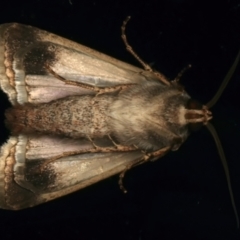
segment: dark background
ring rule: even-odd
[[[128,190],[128,194],[124,194],[119,190],[117,176],[113,177],[70,195],[37,207],[16,212],[0,210],[0,239],[121,239],[207,239],[240,239],[240,235],[233,212],[222,166],[212,138],[204,127],[197,133],[193,133],[178,151],[170,154],[158,161],[140,166],[128,172],[123,182]],[[113,1],[87,0],[83,1],[71,0],[38,0],[20,1],[6,0],[1,3],[0,23],[18,22],[34,26],[68,38],[127,62],[138,65],[135,59],[127,53],[120,37],[120,27],[126,16],[131,14],[132,18],[127,27],[127,34],[129,41],[139,55],[156,69],[173,79],[182,68],[190,63],[194,66],[182,77],[181,82],[192,97],[205,103],[214,95],[235,58],[240,47],[240,0],[204,1],[194,0],[177,0]],[[240,88],[240,66],[236,72],[218,103],[213,109],[214,118],[213,123],[222,142],[229,165],[236,205],[240,214],[240,154],[239,150],[240,124],[239,102]],[[1,92],[1,142],[7,141],[8,133],[4,128],[4,110],[9,104],[5,95]]]

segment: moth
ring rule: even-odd
[[[163,74],[152,70],[150,66],[141,60],[128,43],[125,33],[128,17],[122,27],[122,37],[128,51],[132,53],[144,67],[139,68],[120,61],[84,46],[66,39],[36,28],[15,23],[0,25],[0,87],[7,94],[12,106],[6,113],[6,124],[11,131],[12,136],[8,140],[1,148],[0,161],[0,208],[15,210],[31,207],[49,201],[85,187],[115,174],[120,174],[119,182],[121,189],[125,190],[122,180],[126,171],[135,166],[150,160],[155,160],[163,156],[170,151],[175,151],[180,147],[190,134],[190,129],[203,125],[207,125],[210,131],[214,131],[208,121],[213,117],[208,107],[213,104],[203,105],[192,99],[179,83],[180,78],[184,71],[180,72],[174,80],[170,81]],[[228,171],[226,166],[227,178],[233,207],[238,222],[238,217],[232,193]],[[228,75],[228,80],[239,60],[239,55]]]

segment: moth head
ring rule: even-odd
[[[183,122],[188,125],[190,131],[196,131],[200,129],[203,125],[207,125],[208,121],[212,119],[212,114],[210,110],[209,112],[209,107],[210,106],[201,104],[200,102],[196,100],[191,98],[192,99],[189,99],[184,109],[182,109],[181,114],[183,114],[182,118],[184,118]],[[179,83],[180,79],[184,73],[184,72],[190,68],[192,68],[191,67],[190,63],[189,65],[182,69],[178,74],[174,80],[170,83],[171,85],[176,87],[180,92],[184,92],[184,87]]]
[[[202,105],[201,103],[194,99],[190,99],[187,104],[187,110],[185,116],[185,118],[189,124],[188,123],[189,128],[191,131],[195,131],[199,130],[202,126],[207,124],[212,118],[212,113],[208,108],[206,105]]]

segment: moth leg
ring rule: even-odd
[[[118,182],[120,189],[124,192],[122,193],[127,193],[127,191],[123,184],[123,179],[125,176],[126,172],[132,168],[142,164],[145,162],[142,158],[140,159],[136,162],[128,165],[120,174],[119,176],[119,180]]]
[[[112,149],[114,148],[115,152],[122,152],[131,151],[135,149],[136,151],[137,149],[137,147],[133,146],[129,147],[129,146],[122,145],[115,143],[113,139],[112,139],[109,134],[108,137],[112,142],[114,146],[114,147],[103,147],[97,146],[93,140],[89,137],[88,138],[89,141],[91,142],[95,149],[97,149],[101,152],[103,150]]]
[[[115,147],[121,151],[128,151],[126,150],[130,147],[126,146],[123,145],[119,144],[118,144],[114,141],[110,135],[108,135],[108,137],[111,141]],[[132,146],[137,150],[138,148],[136,146]]]
[[[185,72],[193,66],[190,64],[189,64],[181,70],[177,75],[175,79],[170,82],[179,82],[181,77],[182,77]]]
[[[121,84],[109,87],[98,87],[88,84],[74,81],[70,80],[68,80],[59,75],[55,72],[48,66],[46,66],[47,70],[55,77],[66,84],[75,86],[91,90],[98,93],[96,95],[105,93],[110,92],[120,91],[127,88],[128,87],[137,84],[128,83],[130,84]]]
[[[168,146],[166,147],[165,147],[156,151],[149,153],[145,154],[143,158],[145,160],[143,161],[148,161],[152,159],[153,158],[159,157],[163,157],[171,148],[172,150],[172,147]]]
[[[177,75],[171,82],[171,84],[176,86],[179,90],[179,91],[184,92],[184,87],[179,83],[180,79],[182,76],[186,71],[187,70],[192,67],[190,63],[189,65],[188,65],[181,70]]]
[[[162,157],[172,148],[168,146],[168,147],[163,148],[153,152],[149,153],[145,153],[143,157],[139,159],[135,162],[131,164],[130,164],[120,173],[119,177],[119,181],[118,181],[120,189],[125,193],[127,193],[127,191],[125,187],[123,185],[123,179],[127,171],[134,167],[135,167],[144,163],[148,161],[153,158],[160,157]]]
[[[137,54],[133,49],[129,43],[128,42],[125,32],[126,26],[131,17],[129,15],[123,22],[121,29],[122,34],[121,35],[123,41],[126,47],[126,50],[132,54],[136,59],[143,67],[146,71],[152,72],[154,74],[158,77],[160,81],[167,85],[170,85],[170,83],[166,76],[159,72],[153,70],[150,65],[144,62]]]

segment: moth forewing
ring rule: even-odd
[[[69,150],[79,149],[79,143],[81,147],[87,147],[88,143],[73,141],[71,143],[57,140],[53,138],[44,136],[38,137],[29,137],[20,135],[17,137],[11,137],[5,145],[3,145],[1,150],[0,165],[1,194],[0,203],[2,208],[16,210],[33,206],[65,195],[87,186],[124,170],[128,163],[141,156],[141,153],[137,153],[131,152],[123,154],[122,153],[86,154],[66,157],[49,163],[42,171],[39,170],[43,161],[53,155],[58,154],[57,151],[62,151],[62,149]]]
[[[157,78],[149,72],[144,72],[140,69],[115,59],[84,46],[39,29],[29,26],[14,23],[12,24],[2,24],[0,30],[0,41],[1,65],[0,69],[1,79],[1,88],[7,93],[12,104],[20,103],[21,104],[29,102],[33,103],[48,102],[54,99],[70,95],[82,94],[82,90],[86,95],[87,89],[80,89],[70,85],[66,85],[47,72],[45,66],[48,65],[57,73],[63,77],[78,82],[86,82],[93,85],[100,86],[105,86],[128,83],[140,83],[148,79]]]

